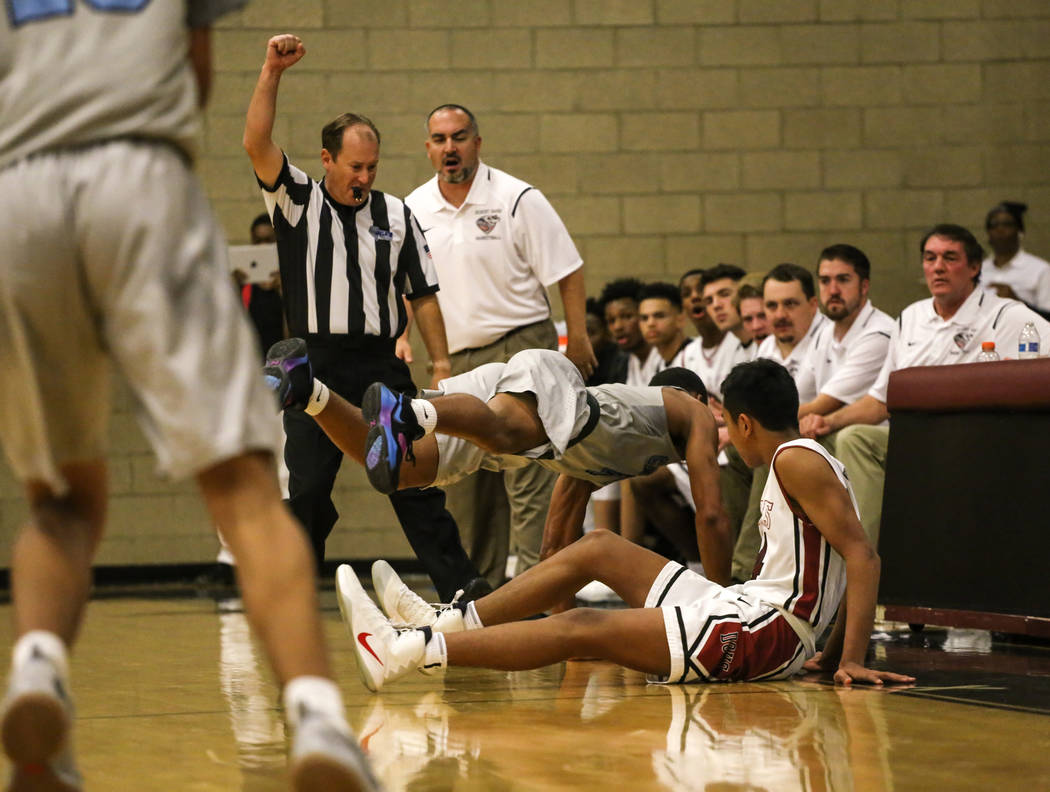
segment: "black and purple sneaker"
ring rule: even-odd
[[[362,416],[370,426],[365,445],[365,466],[368,477],[374,488],[385,494],[390,494],[398,489],[400,466],[404,460],[415,461],[411,443],[423,437],[424,433],[410,404],[411,399],[408,395],[396,393],[379,382],[371,384],[364,394],[362,402]]]
[[[279,410],[304,410],[313,392],[313,379],[312,370],[307,354],[306,342],[300,338],[290,338],[275,343],[267,352],[263,373],[266,383],[277,394]]]

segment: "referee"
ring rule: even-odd
[[[271,138],[281,73],[302,58],[306,51],[300,39],[287,33],[269,39],[264,64],[249,105],[243,142],[253,166],[276,232],[285,309],[290,335],[305,338],[315,374],[351,403],[360,405],[365,387],[378,380],[399,391],[415,392],[407,364],[395,355],[395,342],[408,321],[403,296],[408,298],[434,367],[434,383],[450,374],[449,359],[443,321],[435,294],[438,288],[435,270],[418,224],[400,200],[371,189],[378,167],[380,134],[370,120],[347,112],[325,126],[322,135],[321,161],[327,175],[318,183],[292,164]],[[290,508],[307,529],[319,568],[324,556],[324,543],[339,517],[330,496],[343,455],[308,415],[288,411],[284,415]],[[426,568],[441,598],[447,602],[460,587],[475,595],[478,585],[487,588],[461,546],[456,524],[444,506],[445,493],[437,489],[398,492],[389,497],[411,547]]]

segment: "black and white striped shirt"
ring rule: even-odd
[[[373,189],[362,207],[350,207],[334,201],[321,184],[290,163],[286,155],[282,171],[272,189],[259,181],[276,234],[284,303],[290,333],[294,336],[333,336],[397,338],[405,328],[407,317],[402,296],[414,299],[438,292],[437,274],[418,223],[401,200]]]

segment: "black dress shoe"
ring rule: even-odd
[[[463,588],[463,592],[457,601],[464,603],[478,599],[493,592],[493,587],[485,577],[477,577],[468,582]]]

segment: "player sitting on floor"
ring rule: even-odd
[[[454,609],[462,618],[421,613],[423,628],[398,632],[365,593],[349,565],[337,570],[338,601],[352,635],[362,681],[372,691],[414,669],[432,673],[449,665],[525,670],[580,656],[606,659],[649,674],[655,682],[781,680],[805,670],[834,669],[835,682],[911,682],[911,677],[864,667],[879,577],[879,558],[863,531],[842,465],[814,441],[798,438],[798,396],[790,373],[773,361],[761,360],[736,366],[722,386],[729,437],[749,465],[771,464],[773,472],[762,495],[762,566],[754,580],[725,588],[610,532],[596,530],[486,596]],[[611,586],[630,607],[624,610],[578,609],[539,620],[520,621],[566,598],[594,577]],[[377,565],[377,591],[386,606],[411,597],[388,565]],[[838,612],[841,600],[844,604],[822,654],[816,654],[815,643]],[[465,622],[466,630],[443,633],[440,628]]]
[[[360,411],[313,379],[302,340],[288,339],[271,348],[265,372],[284,409],[304,408],[341,450],[364,464],[373,485],[383,493],[405,487],[444,486],[480,469],[497,470],[537,463],[559,472],[544,531],[541,557],[546,558],[579,538],[589,495],[596,489],[617,480],[651,472],[669,462],[686,461],[696,510],[697,543],[708,578],[728,584],[730,549],[728,524],[722,507],[716,458],[717,428],[706,403],[706,391],[698,376],[684,369],[667,369],[654,382],[672,387],[642,387],[611,384],[587,388],[575,366],[561,353],[538,349],[519,352],[506,363],[490,363],[440,382],[441,393],[430,400],[412,399],[376,383],[367,388]]]

